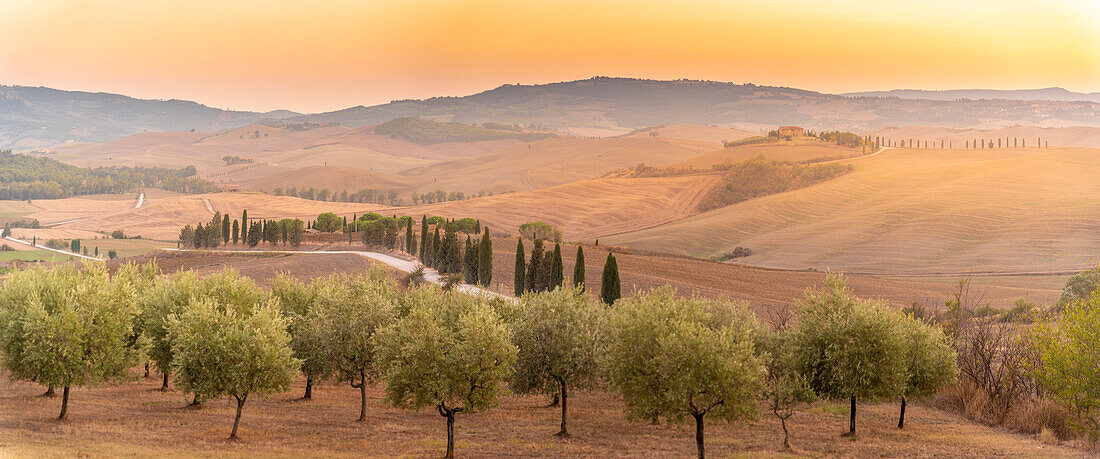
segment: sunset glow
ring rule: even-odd
[[[64,89],[115,92],[143,98],[182,98],[224,108],[259,110],[282,108],[310,112],[381,103],[394,99],[469,94],[507,83],[542,83],[602,75],[665,79],[688,78],[789,86],[828,92],[905,88],[944,89],[978,87],[1004,89],[1058,86],[1082,92],[1100,92],[1100,7],[1092,0],[883,2],[856,0],[825,2],[794,0],[762,2],[682,1],[673,2],[595,1],[534,2],[494,0],[381,2],[168,1],[164,2],[47,0],[32,2],[0,1],[0,84],[42,85]]]

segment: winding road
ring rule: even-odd
[[[290,254],[354,254],[375,260],[384,263],[405,273],[409,273],[417,269],[421,264],[417,261],[404,260],[393,256],[377,252],[363,251],[297,251],[275,250],[215,250],[193,249],[165,248],[160,250],[179,252],[202,252],[225,253],[254,254],[267,253]],[[494,292],[472,285],[463,283],[455,287],[461,292],[477,296],[487,296],[515,300],[513,297]],[[424,280],[438,284],[443,284],[443,276],[434,269],[425,267],[424,272]]]
[[[51,251],[70,256],[73,256],[86,259],[102,261],[103,259],[71,252],[56,249],[35,244],[21,240],[15,238],[11,236],[7,236],[5,239],[18,243],[37,248],[45,250]]]

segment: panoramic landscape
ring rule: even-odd
[[[344,457],[608,457],[1093,457],[1100,447],[1100,125],[1100,7],[1083,0],[902,4],[847,0],[826,7],[816,2],[552,2],[336,2],[308,6],[290,2],[88,3],[55,0],[5,5],[0,38],[0,455],[19,457]]]

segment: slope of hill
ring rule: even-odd
[[[159,131],[216,130],[237,127],[268,118],[284,118],[298,114],[285,111],[262,113],[218,109],[183,100],[143,100],[115,94],[60,90],[40,87],[0,86],[0,148],[37,148],[69,141],[84,142],[102,142],[145,131]]]
[[[1002,139],[1012,142],[1014,138],[1026,141],[1028,146],[1036,146],[1040,138],[1046,144],[1053,146],[1100,148],[1100,128],[1087,126],[1057,127],[1023,126],[1014,126],[997,129],[982,130],[970,129],[956,129],[927,126],[910,126],[898,128],[887,128],[869,131],[863,134],[899,141],[911,139],[915,141],[932,141],[937,143],[941,140],[953,142],[955,148],[962,148],[968,142]]]
[[[261,174],[257,178],[249,180],[239,175],[236,182],[249,189],[260,190],[271,192],[276,188],[284,188],[295,187],[301,189],[313,187],[339,191],[346,190],[353,192],[366,188],[380,190],[405,189],[410,184],[391,174],[385,174],[357,168],[336,166],[309,166],[301,168],[270,174]]]
[[[877,155],[849,160],[858,170],[843,177],[795,191],[762,197],[694,216],[659,227],[606,238],[606,243],[701,257],[716,257],[742,245],[752,250],[754,255],[737,260],[747,264],[781,268],[912,273],[990,271],[1026,272],[1079,270],[1089,266],[1100,248],[1100,184],[1093,173],[1100,165],[1100,151],[1076,148],[1051,149],[933,150],[890,150]]]
[[[517,234],[520,224],[535,221],[543,221],[563,230],[566,240],[590,240],[607,235],[635,230],[678,220],[694,213],[702,197],[720,182],[721,176],[717,172],[684,176],[652,178],[608,178],[580,181],[524,193],[514,193],[401,209],[401,213],[413,215],[439,215],[451,218],[476,216],[495,233]]]
[[[884,91],[875,91],[848,93],[842,95],[857,97],[890,97],[904,99],[919,99],[942,100],[973,99],[1039,100],[1050,101],[1084,101],[1100,103],[1100,92],[1088,93],[1073,92],[1059,87],[1038,89],[1008,90],[974,89],[946,90],[899,89]]]
[[[690,123],[683,123],[674,125],[650,127],[638,129],[628,135],[628,137],[656,137],[664,139],[676,139],[714,143],[719,145],[729,141],[738,140],[760,134],[737,129],[713,126],[707,126]]]
[[[401,117],[416,117],[473,124],[492,122],[539,126],[579,134],[595,131],[627,133],[635,128],[678,123],[731,126],[754,131],[766,126],[794,124],[818,130],[848,130],[878,128],[883,126],[923,124],[962,127],[1006,126],[1015,124],[1078,125],[1100,125],[1100,104],[1090,102],[977,100],[917,100],[875,97],[847,97],[789,88],[688,80],[663,81],[621,78],[598,77],[585,80],[535,85],[507,85],[469,96],[396,101],[372,107],[354,107],[338,111],[304,116],[294,119],[315,122],[335,122],[351,126],[374,124]]]
[[[678,163],[672,164],[672,168],[684,168],[709,169],[716,165],[727,163],[735,163],[759,156],[778,161],[788,161],[797,162],[825,158],[844,158],[859,155],[862,150],[849,148],[823,142],[785,143],[754,145],[746,145],[720,149],[700,155]]]
[[[490,154],[437,163],[400,172],[400,176],[416,184],[414,189],[456,191],[475,193],[480,191],[497,192],[533,190],[601,176],[612,170],[636,166],[639,162],[652,166],[662,166],[688,159],[714,147],[711,143],[660,139],[647,137],[639,138],[620,137],[600,139],[552,138],[513,146]]]

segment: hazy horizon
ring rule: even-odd
[[[378,2],[333,2],[317,5],[244,1],[230,4],[208,1],[147,4],[121,0],[93,4],[61,0],[30,3],[0,1],[7,13],[0,22],[0,83],[121,94],[139,98],[192,100],[213,107],[264,112],[276,109],[313,113],[398,100],[473,94],[505,84],[532,84],[583,79],[598,75],[667,80],[680,78],[791,87],[829,93],[919,88],[924,90],[1061,88],[1088,93],[1100,91],[1100,5],[1082,0],[1058,0],[1038,6],[1026,1],[926,2],[921,5],[887,5],[861,0],[822,5],[803,0],[767,3],[695,1],[692,6],[669,2],[641,5],[625,2],[508,3],[485,0],[465,2],[430,1],[395,5]]]

